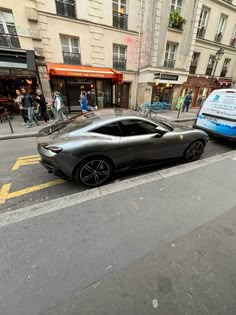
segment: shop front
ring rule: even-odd
[[[21,87],[25,87],[29,93],[34,93],[37,87],[39,86],[38,83],[36,71],[36,67],[34,53],[33,51],[26,51],[20,50],[18,51],[0,50],[0,104],[1,108],[4,107],[10,111],[16,112],[19,110],[14,103],[14,99],[16,96],[16,90]]]
[[[123,74],[116,70],[108,68],[99,68],[60,64],[47,64],[48,72],[52,90],[56,90],[59,91],[67,108],[69,112],[74,112],[80,110],[80,96],[83,90],[88,94],[94,91],[96,96],[96,104],[99,109],[113,106],[117,106],[119,104],[113,102],[113,92],[117,93],[117,86],[123,83]]]
[[[192,91],[193,99],[191,106],[192,107],[200,107],[203,103],[206,98],[213,90],[218,89],[222,89],[231,88],[233,84],[231,80],[232,79],[222,78],[214,78],[213,81],[211,77],[203,76],[189,76],[186,82],[184,83],[180,93],[179,102],[182,102],[189,91]]]

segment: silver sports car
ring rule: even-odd
[[[184,161],[189,162],[197,160],[201,155],[208,140],[208,136],[204,131],[198,130],[176,130],[167,124],[142,117],[135,112],[130,110],[116,109],[107,109],[87,113],[42,129],[38,134],[37,138],[38,144],[38,150],[41,156],[41,163],[52,173],[66,179],[71,179],[90,187],[95,187],[103,184],[109,180],[113,172],[128,169],[136,168],[176,158],[183,158]]]

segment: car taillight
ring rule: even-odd
[[[45,149],[49,150],[55,153],[59,153],[63,151],[64,150],[60,147],[56,146],[49,146],[45,147]]]

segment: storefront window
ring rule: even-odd
[[[109,80],[96,80],[97,99],[98,104],[98,108],[111,107],[112,105],[112,82]]]
[[[152,96],[152,103],[155,102],[165,102],[170,103],[172,102],[173,92],[174,88],[172,84],[160,84],[156,85],[157,84],[153,85]]]

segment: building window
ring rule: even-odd
[[[116,45],[118,44],[113,44],[113,66],[115,69],[126,70],[126,66],[127,52],[127,48],[126,46]]]
[[[76,17],[76,7],[75,0],[56,0],[56,8],[57,14],[62,16],[74,18]]]
[[[126,30],[128,29],[128,23],[127,4],[127,0],[113,0],[113,27]]]
[[[222,77],[226,77],[227,75],[228,68],[231,61],[231,59],[227,58],[226,58],[223,65],[220,76]]]
[[[227,17],[223,15],[221,15],[220,20],[217,31],[215,37],[215,42],[216,42],[220,43],[222,39],[224,30],[225,28],[226,23],[227,19]]]
[[[209,9],[205,8],[204,9],[203,7],[201,12],[198,26],[197,35],[198,38],[204,38],[207,24],[209,13]]]
[[[16,29],[13,15],[11,11],[0,11],[0,46],[4,47],[13,48],[20,48],[20,44]]]
[[[175,66],[175,57],[177,48],[177,44],[175,43],[167,42],[166,46],[165,57],[164,63],[164,67],[169,68],[174,68]]]
[[[61,41],[62,51],[64,63],[69,64],[75,64],[80,65],[81,63],[81,56],[80,51],[79,38],[73,37],[71,37],[60,35]]]
[[[236,24],[235,26],[232,38],[230,44],[230,46],[236,48]]]
[[[193,53],[191,64],[190,67],[190,74],[195,74],[196,72],[197,66],[199,61],[200,53],[196,52]]]
[[[213,55],[212,54],[209,58],[209,59],[206,71],[206,75],[210,76],[212,73],[213,68],[215,61],[215,56]]]
[[[178,11],[180,14],[182,9],[183,0],[172,0],[171,5],[171,11]]]

